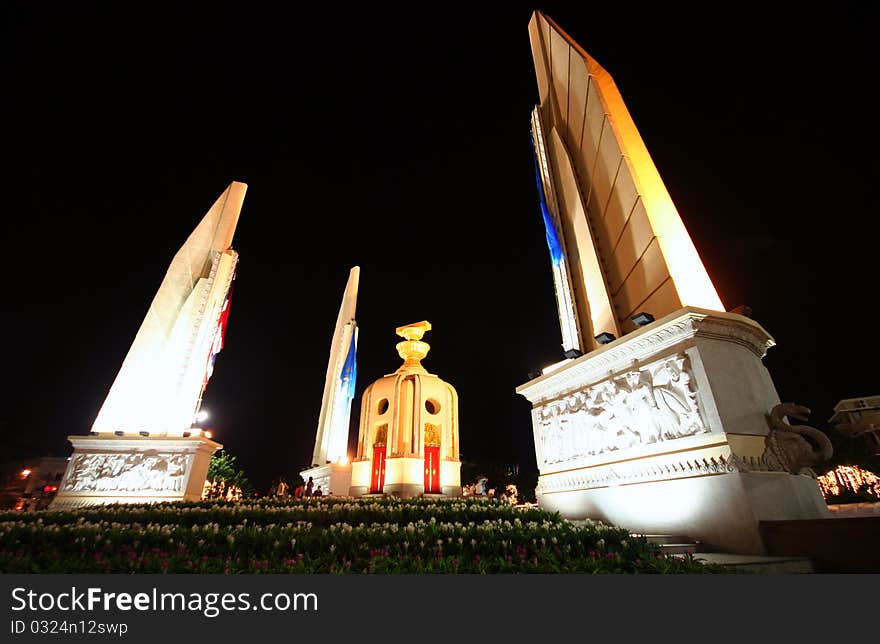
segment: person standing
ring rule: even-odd
[[[304,492],[304,497],[311,497],[313,494],[313,490],[314,484],[313,479],[310,475],[306,484]]]

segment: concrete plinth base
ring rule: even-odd
[[[532,402],[536,455],[540,473],[537,494],[540,505],[572,519],[596,519],[640,533],[687,535],[711,548],[733,553],[766,554],[758,528],[758,521],[826,518],[829,514],[815,478],[784,472],[766,440],[769,430],[766,415],[780,402],[771,378],[760,360],[774,341],[756,322],[744,316],[685,308],[576,359],[568,360],[516,390]]]
[[[328,463],[324,465],[318,466],[299,472],[304,481],[307,481],[310,476],[313,480],[313,491],[320,486],[324,495],[343,496],[348,496],[352,477],[352,464]]]
[[[97,436],[68,436],[74,450],[58,492],[49,509],[66,509],[92,505],[176,501],[196,501],[201,498],[211,457],[223,445],[201,436],[181,437],[145,437],[137,435],[101,435]]]
[[[821,495],[815,495],[816,480],[808,477],[781,473],[744,473],[734,472],[707,474],[686,478],[609,487],[538,493],[538,501],[540,506],[572,519],[591,518],[641,534],[683,534],[701,543],[704,550],[749,554],[768,554],[760,536],[759,521],[784,520],[807,517],[821,518],[828,515]]]
[[[393,457],[385,460],[385,473],[382,494],[399,498],[412,498],[425,496],[424,474],[425,462],[423,458],[413,457]],[[460,482],[460,473],[461,463],[457,460],[445,460],[440,463],[440,495],[447,497],[460,497],[462,494]],[[348,494],[355,497],[367,494],[371,488],[371,461],[367,459],[353,461],[351,484]]]

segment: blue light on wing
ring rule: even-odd
[[[554,223],[547,207],[543,183],[541,176],[537,158],[537,151],[534,147],[533,141],[533,148],[535,155],[535,166],[536,180],[538,188],[540,205],[541,210],[546,233],[546,239],[550,252],[552,261],[556,265],[561,264],[564,260],[564,252]]]
[[[353,330],[351,336],[351,340],[348,352],[340,377],[341,385],[341,391],[345,394],[348,399],[353,399],[355,392],[357,365],[356,367],[356,353],[355,334]]]

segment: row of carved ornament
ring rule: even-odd
[[[592,473],[586,472],[570,475],[564,478],[554,476],[551,484],[545,476],[539,480],[538,491],[545,492],[606,487],[612,484],[621,484],[656,481],[667,479],[739,472],[786,472],[785,466],[771,453],[766,451],[761,457],[743,457],[731,452],[728,456],[721,456],[704,459],[639,468],[633,467],[621,470],[603,469]]]
[[[783,463],[775,456],[771,450],[766,450],[760,457],[748,456],[739,456],[734,453],[730,455],[729,461],[739,472],[783,472],[787,471]]]
[[[565,477],[553,476],[551,480],[546,477],[540,477],[538,488],[541,493],[581,489],[601,488],[616,485],[628,484],[729,473],[739,471],[737,465],[722,456],[705,459],[686,460],[678,463],[671,463],[646,467],[610,468],[592,472],[573,473]]]
[[[641,369],[635,369],[618,378],[611,377],[537,408],[538,416],[536,430],[537,450],[541,467],[617,450],[624,451],[635,445],[669,441],[710,431],[701,418],[692,371],[687,354],[682,352]]]

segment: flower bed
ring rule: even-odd
[[[644,537],[632,537],[624,530],[592,522],[579,526],[538,508],[519,509],[502,502],[457,500],[327,499],[99,506],[72,511],[47,511],[32,513],[0,513],[0,571],[7,573],[557,573],[682,573],[727,572],[722,567],[705,565],[686,559],[662,556]]]

